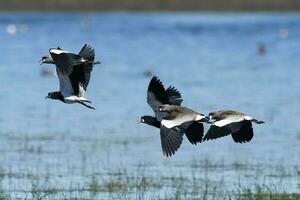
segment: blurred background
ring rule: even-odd
[[[188,0],[184,1],[175,0],[163,1],[159,0],[143,1],[132,0],[124,1],[93,0],[81,1],[59,0],[47,1],[1,0],[0,5],[0,43],[2,48],[0,63],[0,102],[1,106],[0,121],[0,199],[300,199],[300,128],[299,124],[300,108],[300,58],[300,15],[297,11],[300,6],[300,2],[295,0],[225,1]],[[141,116],[154,114],[146,102],[146,91],[152,75],[157,75],[166,86],[175,86],[183,96],[183,105],[204,114],[221,109],[239,110],[267,123],[262,125],[254,125],[254,137],[250,143],[235,144],[230,136],[192,146],[185,138],[178,152],[170,158],[163,157],[160,141],[159,130],[143,124],[137,124]],[[94,67],[87,95],[97,110],[90,110],[80,105],[68,105],[44,98],[48,92],[60,89],[54,65],[38,65],[41,57],[48,54],[49,49],[59,46],[63,49],[77,53],[86,42],[96,49],[96,58],[103,63]]]
[[[87,0],[83,1],[79,0],[54,0],[50,1],[44,0],[26,0],[26,4],[24,0],[11,0],[7,1],[3,0],[0,3],[0,10],[47,10],[54,11],[58,10],[67,11],[76,10],[80,11],[84,10],[105,11],[145,11],[155,11],[159,10],[168,11],[204,11],[210,10],[227,11],[240,11],[244,10],[248,11],[253,10],[260,10],[267,11],[271,10],[280,11],[289,11],[293,10],[297,11],[300,7],[300,2],[297,0],[236,0],[187,0],[183,1],[179,0],[168,0],[164,1],[160,0],[149,0],[145,1],[135,0]]]

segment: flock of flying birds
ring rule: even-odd
[[[176,88],[171,86],[166,89],[158,78],[154,75],[149,84],[147,94],[147,102],[154,111],[154,116],[142,116],[140,122],[153,126],[160,129],[161,143],[164,156],[173,156],[179,148],[185,134],[191,144],[196,144],[201,142],[226,136],[231,134],[234,141],[238,143],[242,143],[249,142],[253,137],[253,133],[252,122],[259,124],[265,123],[243,113],[230,110],[223,110],[209,113],[209,116],[194,111],[186,107],[181,106],[182,100],[181,94]],[[95,108],[89,105],[91,102],[84,97],[90,78],[92,69],[95,64],[100,64],[100,62],[95,60],[95,50],[90,46],[85,44],[78,54],[73,53],[57,48],[53,48],[49,49],[50,55],[42,56],[41,63],[55,64],[61,90],[53,92],[49,92],[47,98],[59,100],[67,104],[78,103],[83,105],[91,109]],[[210,123],[210,127],[204,137],[204,128],[203,123]]]

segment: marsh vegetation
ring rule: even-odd
[[[132,166],[120,165],[112,167],[105,163],[109,160],[108,156],[112,154],[110,146],[119,149],[126,148],[129,142],[108,140],[102,138],[84,139],[76,135],[71,136],[60,134],[55,136],[50,134],[30,136],[26,134],[21,137],[13,133],[1,134],[1,139],[8,143],[9,149],[2,146],[1,150],[2,158],[11,159],[5,166],[2,162],[0,174],[1,187],[0,194],[2,199],[133,199],[259,199],[263,200],[280,199],[294,200],[299,199],[300,183],[300,166],[296,165],[275,164],[267,164],[263,162],[238,161],[228,162],[224,159],[219,161],[208,158],[192,159],[190,163],[177,163],[172,167],[163,167],[153,163],[141,163]],[[68,146],[68,150],[51,150],[52,145],[57,146],[58,142],[62,146]],[[103,159],[95,159],[96,154]]]

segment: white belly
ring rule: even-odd
[[[65,103],[69,104],[76,103],[78,100],[77,101],[78,97],[74,96],[70,96],[65,98],[64,97]]]
[[[66,97],[64,98],[65,102],[65,103],[70,104],[77,103],[79,101],[85,101],[87,100],[83,97],[78,97],[73,95],[73,96]]]

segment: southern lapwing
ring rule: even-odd
[[[90,78],[93,65],[101,63],[99,61],[95,61],[95,52],[93,48],[86,43],[78,54],[71,53],[60,48],[53,48],[49,50],[50,55],[41,57],[41,63],[48,63],[56,65],[56,70],[58,77],[60,85],[60,91],[50,92],[46,98],[54,99],[59,100],[65,103],[70,104],[75,103],[79,103],[91,109],[95,109],[85,103],[92,103],[84,97]]]
[[[213,112],[209,113],[209,118],[212,123],[203,140],[210,140],[226,136],[230,134],[235,142],[240,143],[244,143],[248,142],[252,139],[254,134],[253,133],[252,122],[259,124],[265,123],[263,122],[265,121],[260,121],[245,114],[240,112],[229,110],[220,110],[222,111]]]
[[[166,90],[161,82],[155,75],[151,80],[148,87],[147,94],[147,102],[153,110],[155,114],[155,117],[149,116],[142,116],[140,122],[143,123],[153,126],[157,128],[160,128],[161,124],[160,122],[162,119],[166,114],[167,113],[159,112],[158,110],[159,106],[163,105],[164,104],[176,105],[180,106],[182,102],[183,101],[180,93],[175,87],[171,86],[169,86]],[[192,144],[197,144],[197,143],[202,141],[203,133],[203,125],[204,124],[195,122],[196,123],[192,123],[190,127],[189,126],[185,133],[188,139]]]
[[[204,115],[194,111],[188,108],[175,105],[166,104],[159,106],[158,110],[166,114],[162,119],[161,122],[160,130],[162,147],[164,155],[169,156],[173,155],[179,148],[181,144],[183,138],[183,134],[187,132],[190,127],[192,133],[198,132],[200,131],[193,126],[196,124],[200,124],[202,129],[201,130],[203,133],[203,126],[202,122],[208,122],[208,118]],[[195,127],[198,128],[198,126]],[[202,135],[201,138],[202,140]]]

